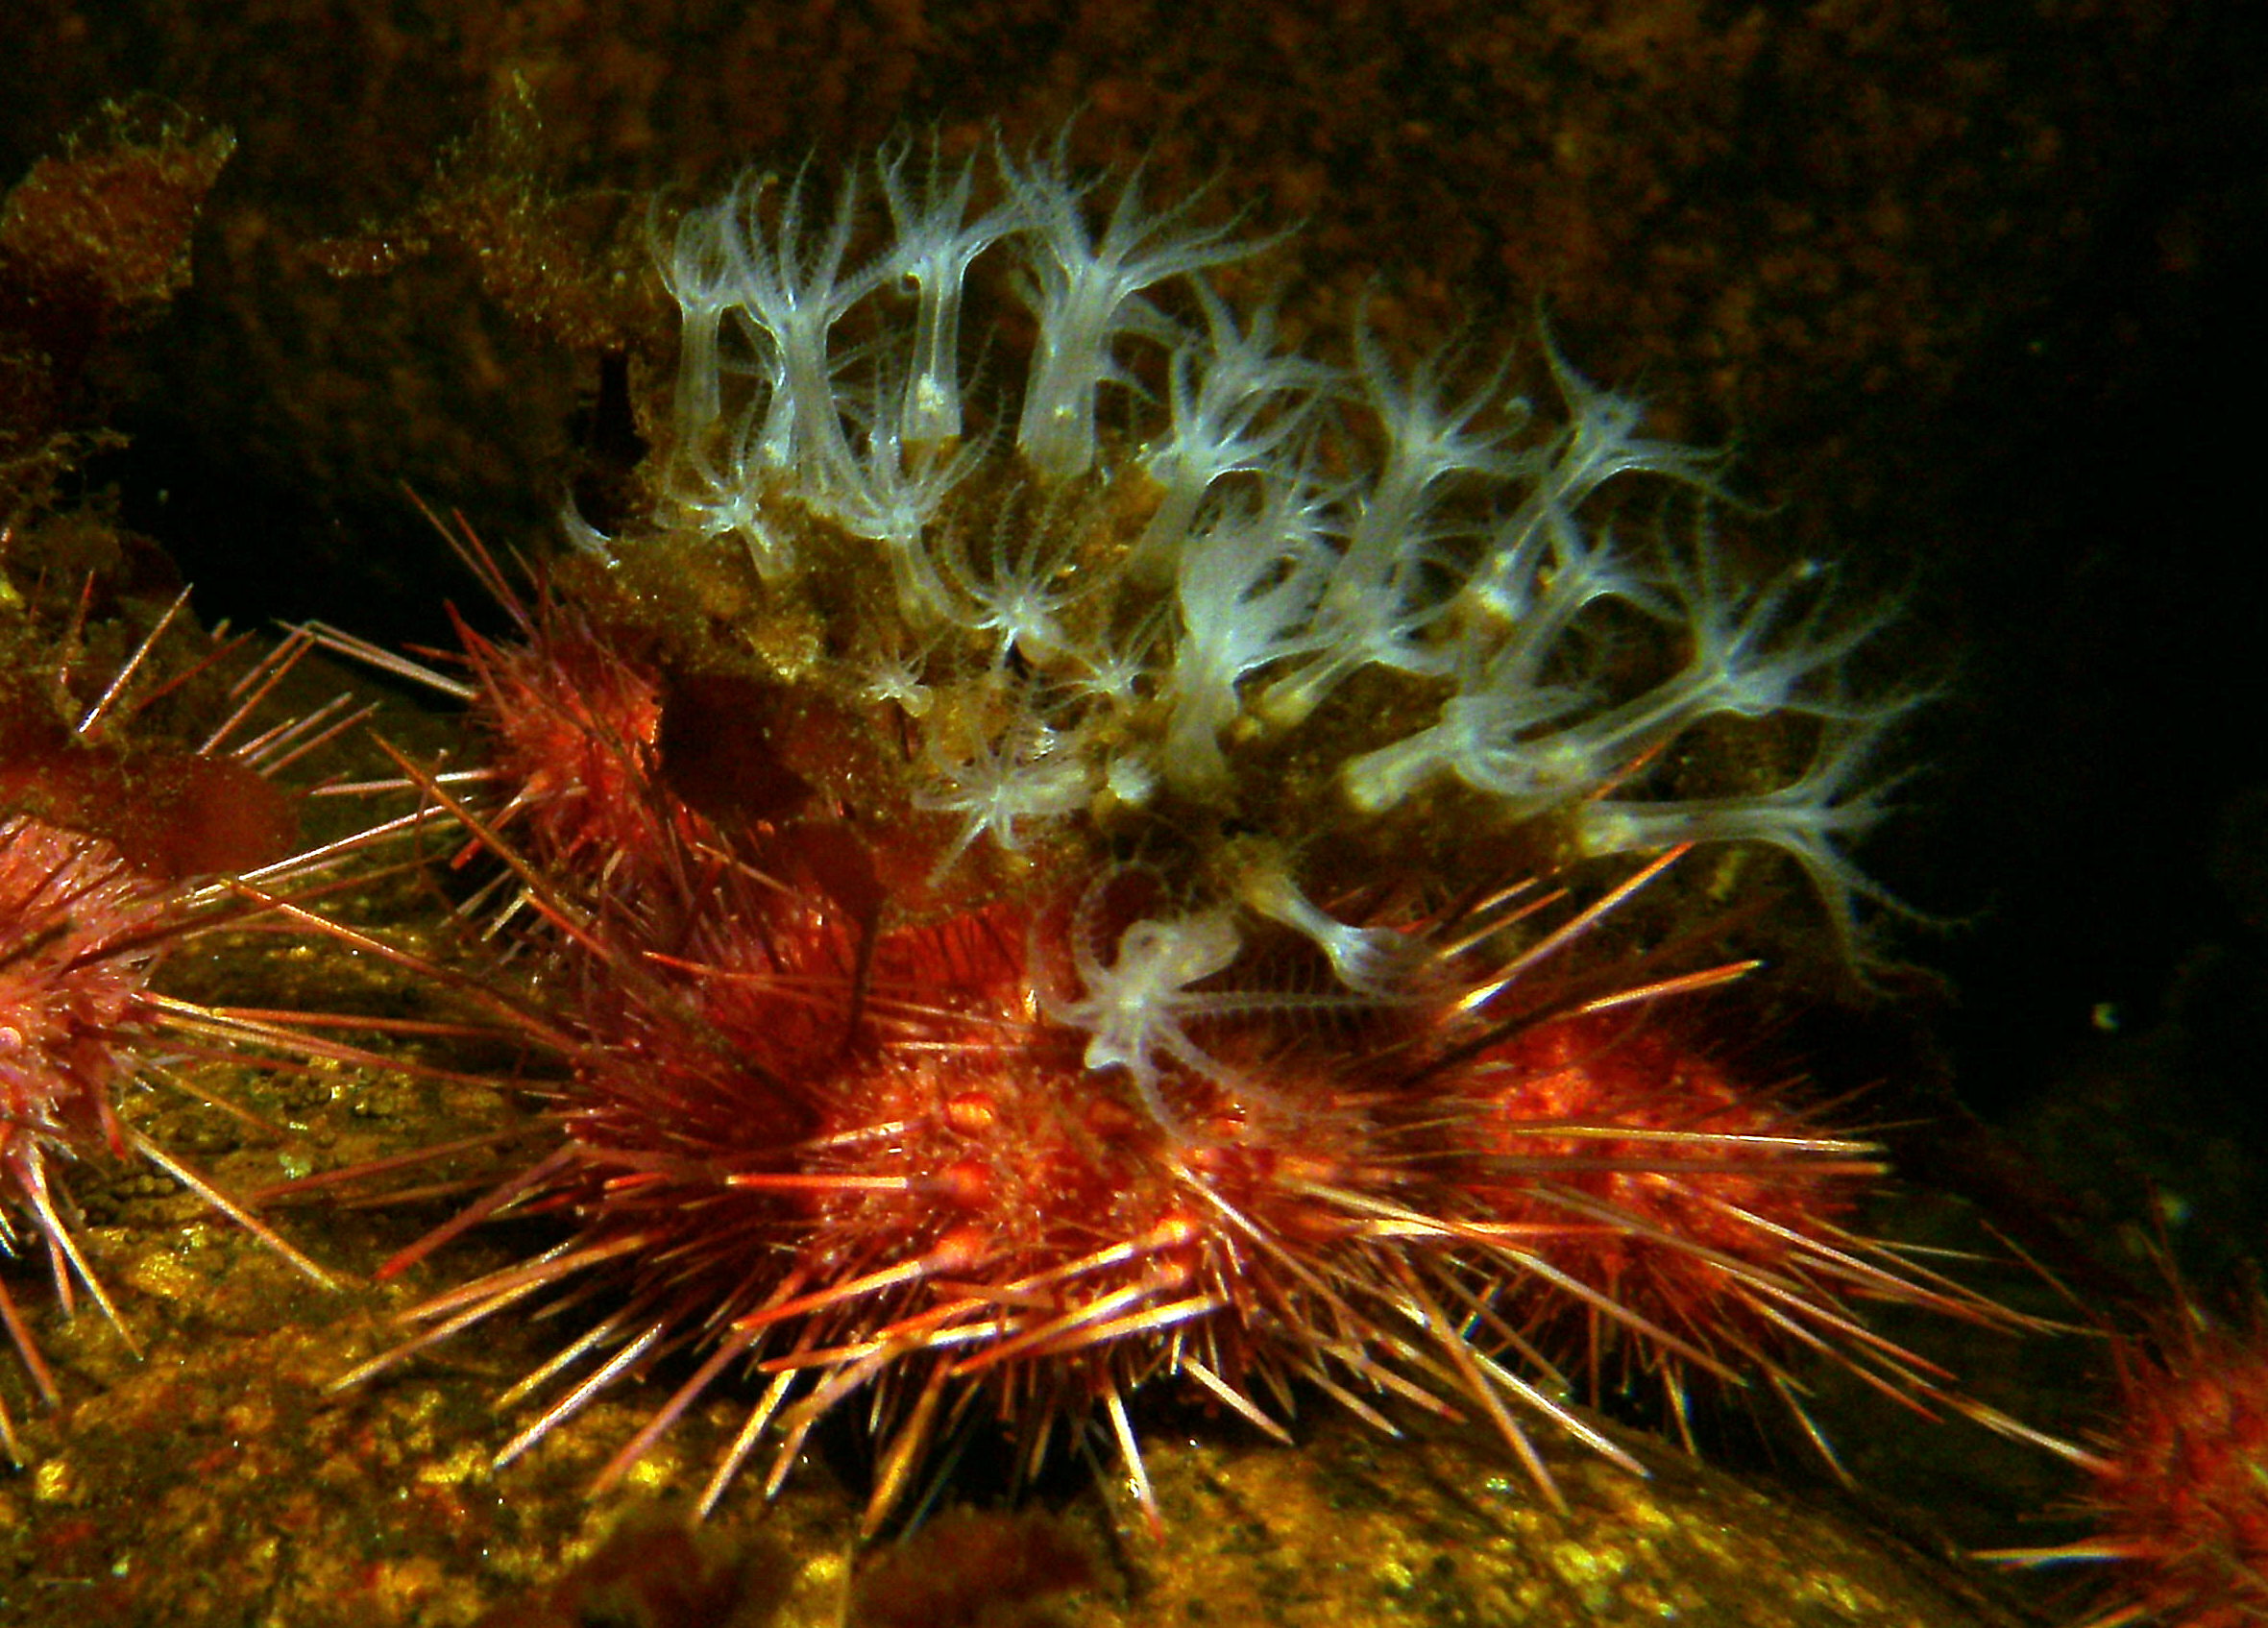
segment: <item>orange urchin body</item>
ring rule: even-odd
[[[636,825],[660,812],[649,784],[656,773],[661,699],[659,676],[610,645],[595,629],[558,611],[548,599],[523,618],[528,640],[500,644],[459,625],[475,682],[470,688],[492,771],[513,789],[512,804],[500,817],[527,829],[523,839],[559,864],[597,867],[611,855],[634,857],[661,851],[668,834]]]
[[[0,818],[0,1244],[12,1255],[27,1232],[42,1245],[62,1304],[72,1304],[74,1281],[83,1284],[115,1324],[117,1315],[77,1239],[75,1211],[57,1176],[56,1164],[96,1153],[124,1154],[125,1141],[113,1102],[150,1028],[143,991],[178,927],[179,890],[141,875],[108,841],[21,814]],[[43,1398],[60,1401],[58,1387],[4,1280],[0,1280],[0,1318]],[[21,1462],[8,1410],[0,1406],[0,1443]]]
[[[1494,1218],[1554,1275],[1512,1288],[1506,1313],[1544,1346],[1583,1353],[1593,1393],[1643,1373],[1658,1376],[1677,1420],[1685,1421],[1684,1378],[1694,1369],[1724,1380],[1758,1375],[1783,1386],[1791,1376],[1782,1356],[1791,1338],[1842,1341],[1850,1299],[1912,1293],[1914,1271],[1845,1223],[1885,1169],[1868,1144],[1827,1134],[1781,1091],[1740,1079],[1668,1012],[1617,1010],[1541,1023],[1485,1051],[1459,1081],[1480,1107],[1469,1130],[1486,1158],[1469,1183]],[[1844,1348],[1850,1361],[1881,1365],[1892,1386],[1911,1390],[1922,1381],[1907,1354],[1858,1343]]]
[[[2089,1628],[2146,1621],[2163,1628],[2248,1628],[2268,1621],[2268,1332],[2256,1316],[2242,1327],[2224,1326],[2184,1298],[2148,1339],[2121,1338],[2114,1347],[2117,1379],[2116,1421],[2085,1449],[2069,1451],[2090,1479],[2083,1502],[2095,1535],[2062,1549],[2010,1556],[2030,1561],[2084,1559],[2117,1563]]]
[[[51,1156],[124,1145],[110,1100],[134,1047],[145,1039],[148,1014],[140,1002],[152,972],[164,952],[179,891],[137,871],[105,839],[63,829],[26,814],[0,819],[0,1234],[12,1246],[9,1208],[27,1210],[55,1248],[68,1247],[47,1176]]]

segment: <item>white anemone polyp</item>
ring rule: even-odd
[[[735,538],[773,587],[822,568],[891,585],[862,656],[955,735],[924,744],[915,806],[961,821],[943,869],[982,853],[1012,866],[1100,806],[1180,820],[1248,818],[1253,786],[1297,753],[1346,823],[1413,817],[1439,792],[1500,824],[1558,819],[1562,850],[1594,856],[1724,841],[1776,846],[1810,879],[1846,953],[1864,962],[1856,902],[1896,907],[1843,853],[1883,811],[1863,765],[1882,728],[1913,705],[1912,693],[1853,700],[1843,660],[1881,619],[1836,614],[1803,571],[1756,586],[1721,571],[1708,528],[1653,547],[1625,543],[1608,524],[1623,489],[1716,498],[1716,455],[1646,434],[1639,404],[1591,385],[1546,347],[1566,415],[1554,427],[1493,376],[1473,388],[1447,354],[1400,368],[1376,333],[1358,328],[1349,369],[1280,349],[1273,312],[1235,307],[1207,277],[1264,247],[1216,220],[1207,195],[1152,207],[1134,180],[1111,189],[1074,178],[1062,149],[949,160],[909,141],[822,197],[814,178],[750,179],[681,220],[662,264],[684,315],[674,436],[652,537],[588,541],[606,549]],[[1784,787],[1743,781],[1672,790],[1648,773],[1698,727],[1719,719],[1796,721]],[[1026,352],[963,320],[1007,296],[1025,305]],[[1343,975],[1347,924],[1293,911],[1275,918],[1309,935]]]

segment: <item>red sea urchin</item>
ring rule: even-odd
[[[0,744],[0,1242],[11,1253],[35,1239],[48,1258],[60,1301],[69,1310],[82,1286],[129,1343],[134,1341],[81,1242],[60,1166],[84,1157],[140,1155],[254,1233],[320,1283],[327,1276],[177,1158],[120,1120],[119,1095],[139,1074],[161,1073],[165,1054],[204,1050],[213,1039],[277,1041],[282,1034],[163,994],[153,984],[166,959],[197,935],[242,925],[251,913],[228,885],[194,880],[220,871],[254,871],[275,880],[321,863],[321,854],[291,855],[298,829],[291,799],[269,778],[353,723],[342,701],[239,741],[234,738],[309,644],[293,637],[249,667],[227,690],[227,714],[193,750],[130,741],[124,725],[190,677],[207,672],[239,646],[216,639],[205,658],[172,678],[136,687],[136,679],[185,606],[185,593],[153,626],[91,702],[76,695],[70,660],[57,658],[41,684],[9,673],[7,727]],[[58,1386],[6,1282],[0,1282],[0,1317],[41,1396],[58,1401]],[[0,1438],[14,1452],[13,1427],[0,1408]],[[77,621],[62,647],[77,648]]]
[[[1837,670],[1869,622],[1833,619],[1809,570],[1757,590],[1730,587],[1708,550],[1625,551],[1596,513],[1600,488],[1641,475],[1705,489],[1707,459],[1642,435],[1639,410],[1557,368],[1572,423],[1526,443],[1523,404],[1446,393],[1439,363],[1402,375],[1365,333],[1353,377],[1276,349],[1268,316],[1238,316],[1198,275],[1246,252],[1186,206],[1148,214],[1129,185],[1098,217],[1059,158],[997,159],[996,200],[980,206],[977,171],[897,151],[878,166],[879,214],[848,181],[825,228],[806,219],[807,187],[750,183],[681,223],[664,267],[686,316],[674,430],[648,529],[579,544],[516,609],[524,643],[468,641],[469,698],[491,746],[488,769],[411,776],[502,865],[555,1002],[530,1031],[561,1053],[556,1146],[388,1266],[393,1273],[507,1208],[565,1215],[564,1244],[413,1307],[418,1335],[340,1378],[344,1388],[530,1299],[605,1285],[604,1312],[511,1393],[551,1398],[498,1457],[512,1458],[610,1387],[682,1351],[694,1367],[601,1475],[609,1482],[735,1369],[760,1389],[702,1506],[763,1446],[776,1488],[817,1421],[866,1397],[880,1446],[869,1525],[889,1516],[936,1441],[985,1412],[1010,1421],[1027,1473],[1061,1431],[1101,1414],[1148,1501],[1128,1397],[1148,1382],[1182,1378],[1271,1435],[1301,1383],[1389,1429],[1388,1404],[1485,1417],[1555,1497],[1526,1431],[1537,1419],[1631,1463],[1569,1399],[1579,1368],[1765,1376],[1788,1389],[1791,1351],[1820,1347],[1916,1405],[1946,1393],[1929,1365],[1866,1330],[1854,1302],[1889,1299],[1992,1320],[1994,1308],[1851,1234],[1846,1213],[1875,1160],[1653,1023],[1654,1008],[1745,974],[1622,908],[1697,841],[1780,851],[1809,878],[1855,955],[1854,900],[1880,897],[1841,849],[1881,811],[1855,782],[1868,742],[1909,701],[1853,698]],[[1026,302],[1038,332],[1020,402],[962,390],[961,312],[1008,296]]]
[[[1983,1558],[2035,1566],[2083,1561],[2109,1563],[2094,1607],[2083,1628],[2117,1628],[2139,1622],[2161,1628],[2254,1628],[2268,1620],[2268,1325],[2257,1303],[2240,1324],[2217,1320],[2177,1284],[2173,1300],[2141,1333],[2112,1336],[2113,1386],[2105,1424],[2084,1446],[2040,1438],[2082,1470],[2088,1482],[2074,1512],[2093,1528],[2089,1536],[2056,1548],[1997,1551]]]
[[[1522,1419],[1541,1417],[1627,1466],[1629,1456],[1567,1406],[1568,1370],[1614,1352],[1658,1375],[1681,1407],[1688,1370],[1737,1382],[1759,1370],[1794,1401],[1785,1351],[1821,1346],[1912,1401],[1945,1394],[1928,1363],[1866,1330],[1853,1302],[1888,1299],[1991,1319],[1988,1303],[1913,1271],[1841,1223],[1875,1163],[1866,1145],[1829,1137],[1634,1013],[1744,972],[1739,963],[1606,998],[1502,1038],[1471,955],[1437,960],[1431,1000],[1387,1005],[1314,995],[1320,959],[1288,935],[1272,948],[1298,974],[1254,989],[1199,979],[1148,1086],[1088,1065],[1093,1033],[1057,1005],[1087,940],[1122,945],[1155,879],[1109,870],[1076,901],[1007,904],[877,935],[819,889],[781,887],[760,844],[680,859],[695,891],[645,917],[536,878],[532,897],[570,938],[572,1080],[556,1093],[565,1144],[388,1266],[393,1272],[506,1204],[566,1213],[577,1226],[562,1247],[434,1297],[408,1314],[426,1331],[338,1381],[355,1385],[420,1349],[563,1284],[604,1281],[608,1310],[511,1394],[558,1386],[549,1404],[497,1455],[507,1462],[617,1381],[688,1347],[702,1359],[601,1474],[610,1483],[737,1363],[768,1380],[700,1499],[707,1508],[771,1430],[768,1485],[776,1490],[818,1420],[866,1392],[884,1439],[868,1520],[888,1516],[937,1437],[987,1411],[1012,1422],[1022,1473],[1036,1470],[1057,1430],[1100,1408],[1147,1497],[1126,1397],[1153,1379],[1183,1378],[1274,1436],[1292,1383],[1312,1384],[1383,1428],[1380,1398],[1487,1417],[1551,1493]],[[671,923],[668,952],[644,938],[653,921]]]
[[[1648,1004],[1640,1010],[1597,1011],[1527,1025],[1480,1055],[1457,1084],[1478,1109],[1465,1131],[1484,1155],[1468,1180],[1496,1226],[1549,1270],[1499,1283],[1497,1313],[1535,1349],[1577,1353],[1593,1397],[1656,1384],[1682,1437],[1692,1445],[1686,1379],[1695,1373],[1722,1382],[1767,1381],[1832,1463],[1832,1448],[1804,1410],[1792,1352],[1831,1350],[1848,1370],[1910,1405],[1932,1397],[1959,1406],[1941,1368],[1872,1333],[1851,1313],[1854,1300],[1904,1300],[1991,1321],[1990,1305],[1848,1225],[1887,1168],[1869,1143],[1829,1133],[1786,1090],[1743,1078],[1690,1034],[1678,1015]]]
[[[125,1140],[111,1099],[148,1017],[142,999],[153,965],[164,952],[180,893],[130,867],[110,842],[18,814],[0,821],[0,1238],[13,1253],[20,1240],[19,1214],[43,1242],[66,1304],[75,1276],[115,1322],[115,1310],[75,1240],[65,1201],[54,1190],[51,1168],[56,1155],[102,1146],[123,1153]],[[0,1313],[42,1393],[53,1398],[56,1387],[4,1282],[0,1282]]]

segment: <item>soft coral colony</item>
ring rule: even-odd
[[[622,1379],[652,1372],[676,1387],[604,1474],[611,1481],[731,1374],[754,1397],[704,1502],[761,1451],[776,1488],[817,1422],[855,1397],[878,1436],[871,1520],[890,1512],[939,1441],[999,1418],[1027,1471],[1070,1432],[1106,1429],[1147,1502],[1130,1396],[1172,1379],[1276,1436],[1303,1385],[1386,1427],[1399,1405],[1486,1420],[1554,1495],[1529,1433],[1540,1421],[1632,1463],[1573,1403],[1586,1392],[1645,1385],[1682,1420],[1687,1378],[1755,1379],[1794,1398],[1797,1353],[1823,1349],[1918,1408],[1949,1398],[1937,1370],[1865,1325],[1853,1302],[1888,1299],[1991,1320],[1993,1309],[1848,1226],[1877,1160],[1697,1041],[1676,1014],[1748,969],[1710,933],[1745,896],[1645,916],[1628,902],[1695,844],[1791,861],[1724,868],[1722,887],[1754,894],[1798,875],[1853,958],[1859,902],[1882,898],[1844,852],[1881,811],[1861,771],[1869,742],[1908,703],[1848,694],[1841,671],[1869,624],[1827,605],[1816,572],[1738,585],[1702,536],[1637,543],[1715,491],[1712,458],[1645,434],[1640,409],[1553,363],[1567,422],[1537,428],[1497,379],[1466,391],[1446,359],[1404,367],[1364,328],[1343,370],[1282,348],[1273,317],[1216,291],[1256,246],[1203,212],[1075,180],[1061,152],[953,161],[908,143],[837,183],[751,178],[679,221],[660,258],[683,318],[677,379],[648,522],[571,530],[574,547],[513,605],[524,638],[468,643],[466,693],[489,743],[483,774],[416,776],[486,847],[562,998],[533,1028],[559,1050],[558,1145],[396,1261],[406,1267],[483,1217],[523,1208],[570,1217],[568,1242],[415,1307],[419,1334],[343,1378],[351,1386],[486,1318],[558,1293],[602,1309],[514,1394],[550,1399],[499,1458],[515,1456]]]

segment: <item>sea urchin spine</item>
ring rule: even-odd
[[[118,744],[112,731],[185,677],[136,687],[135,679],[186,605],[183,593],[88,704],[75,701],[67,660],[57,660],[49,687],[72,722],[35,700],[11,708],[1,747],[0,879],[0,1244],[12,1253],[34,1238],[48,1258],[60,1301],[68,1311],[83,1287],[132,1348],[134,1342],[83,1246],[60,1165],[83,1157],[137,1154],[264,1241],[320,1284],[329,1277],[185,1164],[120,1120],[119,1094],[140,1074],[161,1074],[166,1054],[198,1051],[215,1039],[273,1046],[290,1035],[165,995],[153,984],[166,959],[197,935],[243,925],[255,911],[231,883],[197,879],[218,870],[244,870],[273,883],[323,867],[325,854],[291,852],[297,829],[290,798],[268,778],[358,720],[343,701],[238,740],[248,720],[310,644],[296,635],[249,667],[229,689],[229,713],[193,751]],[[53,1404],[61,1392],[11,1292],[0,1281],[0,1318],[40,1394]],[[201,671],[237,647],[219,640],[190,672]],[[15,1452],[13,1426],[0,1408],[0,1442]],[[31,689],[12,673],[9,692]]]
[[[2247,1628],[2268,1620],[2268,1323],[2257,1305],[2241,1321],[2218,1319],[2176,1283],[2173,1300],[2140,1332],[2112,1336],[2114,1381],[2105,1424],[2083,1445],[2036,1438],[2075,1464],[2087,1479],[2076,1512],[2093,1528],[2089,1536],[2055,1548],[2001,1550],[1982,1557],[2031,1566],[2082,1562],[2108,1563],[2095,1606],[2083,1628],[2117,1628],[2143,1622],[2161,1628]]]

